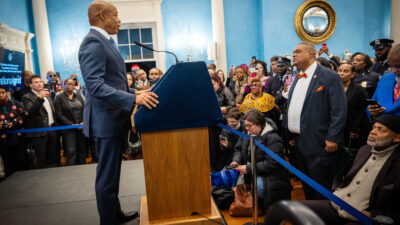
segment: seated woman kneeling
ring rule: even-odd
[[[255,155],[257,178],[257,185],[258,197],[263,198],[264,204],[264,209],[266,210],[274,203],[280,200],[291,198],[291,186],[286,169],[283,167],[271,157],[262,150],[256,146]],[[266,119],[260,111],[252,109],[245,114],[243,118],[246,129],[249,135],[257,135],[256,139],[262,144],[279,156],[283,158],[283,141],[276,132],[276,124],[270,119]],[[241,174],[245,174],[245,182],[248,183],[251,178],[251,168],[250,145],[249,141],[242,138],[240,138],[235,147],[235,150],[231,166],[236,168]]]

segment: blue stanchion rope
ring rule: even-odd
[[[338,197],[315,181],[293,166],[277,155],[269,149],[263,145],[257,140],[255,140],[255,144],[262,150],[295,175],[304,182],[320,193],[328,199],[333,202],[348,213],[354,217],[359,221],[365,225],[371,225],[373,224],[371,219],[349,204]],[[249,141],[249,135],[240,132],[220,123],[217,125]]]
[[[83,126],[82,124],[78,124],[79,125],[55,126],[57,127],[36,128],[28,129],[10,130],[3,133],[11,134],[24,133],[40,132],[53,131],[60,130],[75,129],[82,128]]]

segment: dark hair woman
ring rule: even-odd
[[[370,69],[373,64],[369,56],[366,54],[359,52],[357,52],[352,55],[351,60],[351,61],[354,66],[356,74],[355,75],[354,82],[357,84],[361,85],[367,92],[369,97],[372,97],[374,93],[377,86],[377,84],[379,80],[379,74],[375,72],[370,71]]]
[[[221,108],[222,113],[225,114],[227,113],[230,108],[235,107],[235,102],[234,97],[231,91],[226,87],[225,87],[223,83],[217,74],[213,73],[215,74],[210,75],[213,86],[216,93],[219,104]]]
[[[347,101],[347,120],[345,126],[345,146],[354,149],[359,149],[362,145],[366,144],[367,139],[370,127],[366,112],[366,108],[368,104],[366,100],[368,96],[367,92],[360,86],[355,83],[353,78],[355,77],[355,69],[353,65],[349,63],[342,63],[338,69],[338,73],[342,81],[346,95]],[[340,162],[341,164],[342,171],[339,171],[339,175],[345,175],[352,165],[350,160],[345,162]]]
[[[68,79],[64,80],[66,88],[63,93],[59,94],[56,98],[54,104],[56,115],[57,120],[60,125],[66,125],[83,124],[83,117],[84,101],[80,94],[74,92],[75,87],[75,83],[73,79]],[[85,155],[84,153],[86,149],[85,138],[82,132],[82,129],[70,129],[68,130],[64,130],[62,136],[64,148],[64,154],[67,158],[67,165],[84,164],[85,162]]]
[[[256,145],[255,158],[257,177],[257,183],[258,197],[263,198],[264,206],[265,211],[275,202],[281,200],[291,198],[291,187],[287,171],[278,163],[257,146]],[[276,132],[277,128],[274,122],[268,118],[265,118],[264,114],[257,110],[253,109],[245,114],[243,118],[246,129],[249,135],[256,135],[256,139],[262,144],[279,156],[283,158],[283,141]],[[245,175],[245,182],[248,183],[251,177],[251,165],[249,149],[249,141],[241,137],[235,147],[233,159],[231,165],[232,167],[236,167],[236,170]]]

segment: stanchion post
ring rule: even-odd
[[[253,179],[252,189],[253,199],[253,222],[249,222],[244,224],[245,225],[262,225],[262,223],[258,223],[258,205],[257,186],[257,176],[256,171],[255,152],[255,145],[254,140],[256,136],[257,135],[250,135],[250,139],[251,159],[251,163]]]

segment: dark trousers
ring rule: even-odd
[[[301,171],[307,175],[321,185],[329,190],[331,190],[333,182],[334,172],[334,163],[333,158],[321,156],[314,157],[304,156],[300,150],[296,146],[295,150],[296,158],[296,167]],[[309,200],[325,199],[325,197],[323,196],[308,185],[306,183],[302,182],[303,189],[306,199]]]
[[[98,158],[95,187],[98,211],[100,216],[100,224],[107,225],[118,224],[118,215],[121,211],[121,208],[118,196],[119,192],[119,188],[121,165],[123,149],[123,145],[124,137],[116,137],[114,138],[94,138],[96,151]]]
[[[56,144],[57,138],[57,136],[55,132],[51,131],[49,133],[48,131],[46,136],[30,138],[29,142],[34,150],[35,150],[36,161],[37,163],[36,168],[43,168],[47,166],[45,165],[59,165],[60,161],[60,149],[57,150]]]
[[[348,220],[346,219],[340,218],[337,212],[331,205],[330,201],[328,200],[306,200],[300,202],[305,205],[315,212],[326,224],[327,225],[355,225],[362,224],[357,222]]]
[[[85,164],[86,141],[84,136],[81,130],[76,129],[72,129],[70,130],[65,130],[62,136],[63,138],[64,151],[64,155],[67,159],[67,165]]]

